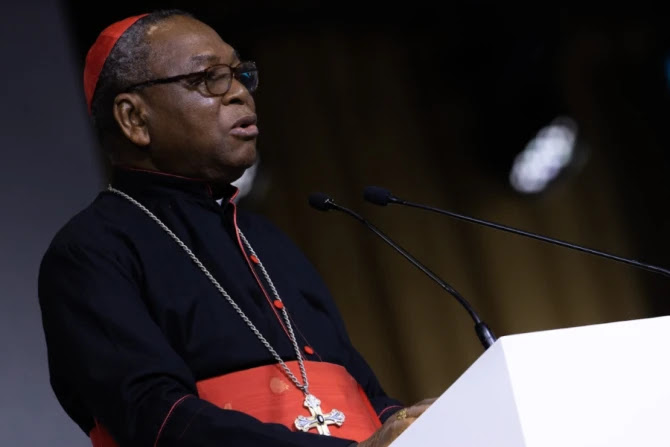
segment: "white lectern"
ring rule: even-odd
[[[670,317],[653,318],[515,335],[502,337],[490,348],[411,426],[393,443],[392,447],[626,447],[670,447]]]

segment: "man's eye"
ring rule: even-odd
[[[225,80],[230,77],[230,72],[226,71],[212,71],[214,72],[207,73],[207,80],[211,82],[212,81],[217,82],[215,81],[220,81]]]
[[[199,76],[194,76],[191,78],[187,79],[187,84],[192,87],[195,87],[201,84],[205,81],[205,75],[197,75]]]

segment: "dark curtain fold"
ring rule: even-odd
[[[340,32],[331,28],[307,34],[286,34],[258,42],[253,51],[263,71],[263,88],[257,93],[262,132],[260,143],[265,194],[247,199],[247,204],[267,214],[303,248],[326,279],[345,317],[351,336],[390,393],[410,402],[443,392],[482,352],[466,313],[455,301],[358,223],[338,212],[320,213],[308,207],[306,197],[313,190],[325,191],[341,204],[360,211],[468,298],[498,335],[646,317],[650,312],[640,274],[633,269],[583,254],[410,209],[374,207],[362,201],[362,188],[373,183],[390,188],[396,195],[623,255],[632,255],[634,249],[615,182],[616,171],[594,137],[589,162],[574,180],[560,184],[543,197],[528,199],[514,194],[479,166],[471,133],[477,117],[467,91],[447,69],[438,85],[423,85],[425,79],[435,81],[435,73],[421,77],[421,62],[416,59],[425,43],[419,36],[397,36],[382,32]],[[598,111],[591,110],[590,95],[579,90],[588,88],[589,74],[582,72],[579,78],[566,73],[565,89],[581,99],[571,104],[578,117],[597,121]],[[579,51],[568,46],[569,57],[580,57]],[[593,123],[587,133],[603,130]]]

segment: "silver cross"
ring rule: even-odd
[[[297,429],[307,433],[311,428],[316,428],[319,434],[323,435],[330,436],[330,432],[327,426],[335,424],[341,427],[345,420],[345,416],[341,411],[334,409],[329,413],[324,415],[320,407],[321,401],[311,394],[307,394],[305,398],[304,405],[311,412],[311,417],[298,416],[295,421],[295,425]]]

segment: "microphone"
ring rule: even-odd
[[[497,340],[497,339],[489,327],[480,317],[465,298],[447,283],[426,267],[399,245],[392,240],[380,230],[360,215],[349,209],[339,205],[331,198],[325,194],[321,193],[314,193],[309,196],[308,203],[314,208],[320,211],[328,211],[332,209],[342,212],[351,216],[363,224],[383,240],[415,266],[439,285],[443,289],[453,296],[465,309],[475,323],[475,330],[478,338],[486,350]]]
[[[670,270],[656,266],[647,264],[631,259],[625,258],[579,245],[510,227],[496,223],[462,215],[449,211],[440,209],[430,206],[404,200],[393,195],[389,190],[375,186],[369,186],[364,189],[364,199],[369,202],[377,205],[384,206],[390,203],[403,205],[433,212],[469,222],[485,226],[560,246],[634,266],[649,271],[670,277]]]

